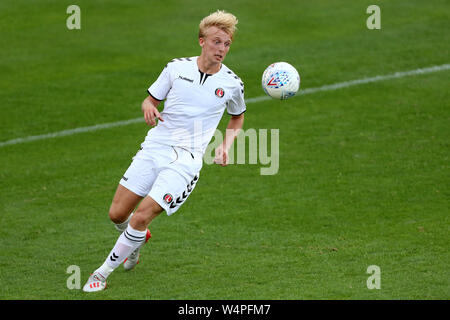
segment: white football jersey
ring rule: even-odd
[[[225,109],[231,115],[239,115],[246,111],[244,96],[244,85],[240,78],[233,73],[229,68],[222,64],[220,71],[212,75],[203,73],[199,69],[197,63],[197,57],[175,59],[168,63],[158,78],[148,89],[148,93],[154,98],[161,101],[165,100],[161,116],[164,121],[158,121],[157,125],[148,132],[145,141],[154,142],[162,144],[181,147],[191,151],[204,153],[219,123]]]

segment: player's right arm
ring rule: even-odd
[[[161,101],[165,100],[172,86],[173,78],[171,75],[171,65],[168,63],[161,73],[157,79],[147,90],[149,96],[143,101],[142,105],[142,109],[146,123],[151,126],[156,125],[156,118],[160,120],[160,121],[164,121],[161,116],[157,108]]]
[[[164,121],[161,116],[157,108],[161,101],[157,100],[150,95],[142,102],[142,112],[143,112],[146,123],[150,126],[152,126],[156,125],[156,119],[157,117],[160,121]]]

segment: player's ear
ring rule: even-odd
[[[199,40],[199,45],[203,48],[205,41],[203,37],[200,37]]]

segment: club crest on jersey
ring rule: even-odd
[[[170,204],[172,202],[173,198],[173,197],[170,193],[166,193],[163,197],[163,200],[168,204]]]
[[[215,91],[215,95],[220,98],[222,98],[224,95],[224,90],[221,88],[217,88]]]

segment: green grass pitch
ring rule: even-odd
[[[91,272],[103,262],[118,236],[107,214],[116,186],[149,129],[144,122],[113,128],[0,147],[0,299],[450,299],[449,262],[450,137],[449,70],[444,70],[294,97],[286,101],[267,100],[248,104],[244,129],[279,129],[279,172],[274,175],[259,175],[263,163],[220,166],[204,165],[198,185],[186,203],[174,216],[160,215],[150,226],[154,238],[142,249],[141,263],[131,273],[119,268],[109,277],[107,290],[92,295],[67,288],[68,266],[79,266],[82,286]],[[14,139],[141,117],[140,105],[148,87],[172,58],[198,55],[197,28],[201,18],[218,9],[225,9],[239,17],[238,31],[225,63],[245,81],[247,99],[264,95],[260,83],[262,72],[271,62],[288,61],[300,71],[303,89],[450,63],[449,1],[392,0],[388,1],[172,1],[75,1],[81,9],[81,30],[66,29],[67,8],[73,1],[16,1],[0,2],[0,143]],[[376,3],[381,9],[381,30],[368,30],[366,7]],[[367,288],[368,266],[380,266],[381,289]],[[229,118],[225,114],[218,128],[223,131]]]

